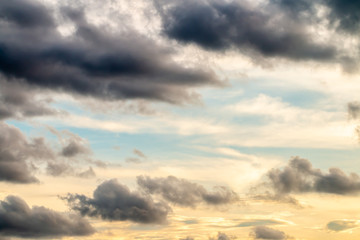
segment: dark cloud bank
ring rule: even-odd
[[[36,88],[64,91],[84,96],[90,96],[107,100],[136,99],[144,99],[177,103],[191,102],[196,100],[196,94],[191,93],[190,88],[207,85],[221,85],[221,83],[212,72],[199,69],[181,66],[171,59],[171,51],[158,45],[153,41],[131,30],[119,33],[109,33],[105,28],[93,25],[87,21],[85,12],[62,7],[60,14],[74,25],[76,30],[73,35],[65,36],[57,31],[58,23],[54,20],[53,13],[38,1],[20,0],[0,1],[0,72],[11,82],[22,82]]]
[[[66,236],[84,236],[93,234],[95,231],[93,227],[85,220],[76,215],[70,216],[59,213],[43,207],[39,207],[35,206],[31,208],[27,205],[25,201],[18,197],[14,196],[8,196],[4,201],[0,201],[0,236],[13,236],[25,238],[41,238],[45,237],[49,238],[60,238]]]
[[[259,54],[264,57],[279,57],[292,60],[312,60],[320,62],[334,62],[342,64],[346,70],[350,70],[356,60],[342,50],[335,42],[319,41],[319,37],[309,32],[309,27],[314,27],[325,19],[315,17],[319,5],[326,6],[330,12],[324,17],[329,20],[328,29],[336,28],[351,34],[357,34],[359,29],[359,11],[360,5],[354,1],[326,0],[311,1],[303,0],[273,0],[256,7],[252,7],[244,1],[225,1],[209,0],[193,1],[189,0],[181,1],[166,1],[156,0],[156,5],[162,18],[164,35],[185,44],[193,43],[205,49],[217,52],[227,50],[236,49],[253,57]]]

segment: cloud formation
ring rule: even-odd
[[[171,209],[169,206],[162,202],[155,202],[150,196],[142,194],[138,192],[132,192],[124,185],[120,184],[115,180],[110,180],[99,185],[93,194],[93,198],[86,197],[85,195],[71,194],[64,198],[68,203],[72,209],[84,216],[96,217],[100,217],[105,220],[120,221],[129,221],[147,224],[163,224],[167,221],[167,216]]]
[[[178,104],[197,101],[197,95],[189,90],[194,87],[212,85],[221,85],[215,74],[209,71],[190,67],[184,67],[172,60],[170,50],[158,45],[153,41],[129,29],[125,32],[117,33],[111,33],[101,27],[93,25],[87,21],[86,13],[78,10],[63,8],[59,10],[61,15],[74,25],[75,29],[74,35],[66,36],[57,31],[58,24],[49,9],[38,1],[20,0],[15,0],[10,3],[1,1],[0,6],[0,71],[10,82],[19,82],[21,78],[23,83],[45,89],[60,91],[107,100],[142,99],[168,102]]]
[[[179,179],[173,176],[169,176],[166,178],[151,178],[147,176],[138,176],[137,181],[138,185],[144,190],[149,193],[159,195],[164,199],[174,204],[177,204],[182,206],[193,207],[200,203],[204,203],[212,205],[217,205],[233,203],[239,200],[238,195],[233,191],[227,187],[221,186],[214,187],[214,191],[209,192],[201,185],[194,183],[190,182],[185,179]]]
[[[299,157],[294,157],[289,161],[288,165],[283,168],[272,168],[266,175],[266,180],[258,186],[254,188],[255,192],[259,190],[262,191],[265,186],[265,194],[255,195],[255,198],[264,200],[268,200],[293,204],[299,206],[301,206],[295,198],[294,198],[289,194],[310,193],[325,193],[341,195],[355,195],[360,193],[360,177],[355,173],[346,174],[340,168],[330,168],[328,173],[324,173],[319,169],[313,168],[311,162],[306,159],[303,159]]]
[[[86,220],[74,215],[70,216],[64,215],[46,208],[34,206],[35,207],[30,208],[23,199],[15,196],[7,196],[4,201],[0,201],[0,236],[12,236],[28,238],[40,238],[44,237],[59,238],[66,236],[84,236],[93,234],[95,230]]]
[[[0,121],[0,181],[5,181],[17,183],[31,183],[38,182],[38,180],[34,175],[34,167],[29,161],[38,161],[40,160],[45,161],[49,159],[53,159],[55,156],[53,151],[46,145],[44,138],[35,138],[28,140],[24,134],[20,130]]]
[[[258,226],[253,229],[253,232],[250,233],[250,237],[251,236],[255,239],[264,239],[277,240],[281,240],[288,239],[288,237],[284,232],[277,230],[264,226]]]
[[[219,1],[213,0],[191,1],[187,0],[185,1],[172,1],[171,4],[159,3],[158,8],[161,13],[163,24],[163,31],[166,36],[184,43],[194,43],[206,49],[216,51],[221,51],[235,48],[245,53],[255,52],[267,57],[281,57],[294,60],[303,60],[332,61],[336,58],[337,52],[336,47],[323,43],[318,43],[314,40],[303,26],[285,14],[283,14],[275,8],[265,7],[265,11],[260,10],[260,8],[251,8],[245,4],[241,4],[237,1]]]
[[[11,118],[20,119],[30,117],[65,114],[65,113],[56,110],[48,106],[52,101],[50,98],[46,98],[38,99],[36,96],[36,91],[34,91],[29,88],[18,83],[9,83],[3,80],[0,80],[0,120]]]

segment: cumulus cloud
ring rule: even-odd
[[[278,230],[277,230],[264,226],[258,226],[257,228],[256,226],[250,234],[254,239],[263,239],[278,240],[282,240],[290,238],[283,232]]]
[[[197,94],[192,93],[190,88],[209,85],[221,85],[215,74],[209,71],[190,67],[184,67],[172,60],[170,50],[159,45],[145,36],[140,35],[132,30],[119,33],[111,33],[104,28],[93,25],[87,21],[86,13],[81,11],[62,7],[60,14],[74,25],[76,30],[73,35],[67,36],[60,34],[57,30],[57,24],[50,10],[38,1],[20,0],[15,0],[10,3],[1,1],[0,6],[0,67],[0,71],[10,82],[19,82],[21,78],[24,83],[44,89],[50,89],[56,91],[63,91],[83,96],[90,96],[105,100],[142,99],[175,103],[193,102],[197,100]]]
[[[78,211],[82,216],[100,217],[105,220],[118,221],[129,221],[147,224],[166,224],[167,216],[171,209],[168,205],[162,202],[154,202],[151,196],[142,194],[138,192],[131,191],[124,185],[120,184],[115,180],[110,180],[99,185],[93,194],[92,198],[77,194],[68,194],[68,196],[63,198],[65,199],[73,210]]]
[[[340,168],[330,168],[328,173],[324,173],[319,169],[313,168],[311,162],[306,159],[303,159],[299,157],[294,157],[289,161],[288,165],[283,168],[273,168],[266,175],[267,179],[261,186],[266,186],[266,193],[259,196],[265,199],[298,204],[297,200],[288,195],[294,193],[308,193],[312,192],[319,193],[326,193],[342,195],[357,195],[360,191],[360,177],[355,173],[346,174]]]
[[[337,194],[341,195],[356,194],[360,192],[360,178],[355,172],[348,175],[338,168],[330,168],[328,173],[323,173],[321,170],[313,168],[312,164],[307,159],[303,159],[295,156],[284,169],[273,169],[268,172],[268,177],[273,188],[277,192],[281,194],[309,192],[320,192]]]
[[[66,236],[84,236],[93,234],[95,231],[93,227],[84,219],[78,216],[70,216],[59,213],[43,207],[33,206],[35,207],[30,208],[23,199],[15,196],[8,196],[4,201],[0,201],[0,236],[12,236],[28,238],[40,238],[44,237],[59,238]]]
[[[183,206],[195,207],[198,203],[204,203],[212,205],[216,205],[227,204],[235,202],[239,200],[238,195],[233,191],[227,187],[221,186],[214,187],[214,190],[211,192],[207,191],[203,186],[189,181],[185,179],[179,179],[173,176],[169,176],[166,178],[151,178],[147,176],[138,176],[137,181],[138,185],[144,190],[149,193],[159,195],[166,200],[174,204],[177,204]]]
[[[38,179],[34,175],[34,168],[30,162],[31,160],[36,161],[40,160],[45,161],[49,159],[53,159],[55,156],[51,148],[49,148],[45,142],[44,138],[34,138],[28,140],[24,134],[20,130],[0,121],[0,181],[5,181],[17,183],[29,183],[38,182]]]

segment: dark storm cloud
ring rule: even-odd
[[[239,200],[238,196],[235,192],[230,189],[226,187],[220,186],[214,187],[214,191],[209,192],[201,185],[194,183],[188,181],[184,179],[179,179],[173,176],[169,176],[166,178],[151,178],[147,176],[138,176],[137,179],[138,184],[142,189],[151,194],[156,194],[162,196],[166,200],[174,204],[178,204],[182,206],[187,206],[194,207],[198,204],[203,202],[208,204],[215,205],[227,204],[235,202]]]
[[[47,89],[70,92],[84,96],[91,96],[101,99],[109,100],[130,99],[142,99],[180,103],[195,101],[197,95],[191,92],[190,88],[207,85],[221,85],[214,73],[189,67],[183,67],[173,61],[169,50],[158,45],[153,41],[130,30],[118,34],[107,32],[104,28],[93,25],[86,20],[85,13],[71,9],[65,8],[60,11],[74,24],[76,31],[72,36],[63,36],[56,29],[56,25],[53,18],[48,9],[36,1],[18,0],[14,4],[10,4],[6,1],[0,1],[0,26],[0,71],[11,81],[20,81],[19,79],[30,85]]]
[[[330,18],[333,23],[339,22],[338,23],[338,27],[346,32],[358,34],[359,33],[360,25],[360,2],[355,0],[323,0],[328,7],[329,7],[331,11],[330,14]]]
[[[273,0],[270,1],[281,6],[285,9],[287,9],[297,16],[302,13],[306,12],[311,13],[316,13],[316,6],[324,6],[328,8],[328,13],[326,17],[329,21],[331,25],[336,27],[337,29],[349,33],[358,34],[360,27],[360,2],[352,0],[289,0]],[[312,17],[308,15],[303,16],[304,17]]]
[[[297,157],[295,157],[289,161],[289,164],[282,169],[271,169],[267,174],[268,179],[267,183],[277,196],[283,196],[292,193],[304,193],[308,192],[329,193],[343,195],[349,195],[358,194],[360,191],[360,177],[354,173],[346,174],[341,170],[337,168],[330,168],[328,173],[323,173],[321,170],[313,168],[312,164],[308,160]]]
[[[316,43],[310,36],[305,27],[277,9],[269,7],[264,9],[268,12],[264,12],[260,8],[252,9],[235,1],[220,1],[212,0],[192,1],[187,0],[183,1],[174,1],[168,6],[164,3],[158,4],[157,6],[161,14],[163,22],[163,31],[166,36],[184,43],[194,43],[208,50],[220,51],[235,48],[247,53],[254,51],[266,57],[281,57],[294,60],[304,60],[333,61],[337,56],[337,51],[335,47],[324,43]],[[297,4],[293,3],[298,7],[302,7]]]
[[[119,183],[115,180],[111,180],[103,183],[97,187],[93,194],[93,198],[89,198],[83,195],[71,194],[64,198],[66,200],[73,210],[77,211],[83,215],[94,217],[100,217],[105,220],[118,221],[131,221],[139,223],[154,224],[162,224],[166,222],[167,216],[171,209],[165,203],[159,202],[154,202],[150,196],[141,194],[137,192],[132,192],[125,186]]]
[[[288,238],[284,232],[270,228],[263,226],[259,226],[254,228],[252,233],[249,235],[251,236],[255,239],[264,239],[277,240],[281,240],[288,239]]]
[[[360,227],[358,221],[348,220],[334,220],[336,221],[332,221],[327,224],[327,228],[332,231],[340,232],[341,231],[345,231],[351,229]]]
[[[84,236],[93,234],[95,231],[87,221],[77,216],[67,216],[43,207],[39,207],[35,206],[31,208],[27,205],[25,201],[18,197],[12,196],[8,196],[4,201],[0,201],[0,235],[5,236],[12,236],[28,238],[41,238],[43,237],[60,238],[64,236]]]
[[[5,123],[0,122],[0,181],[7,181],[17,183],[30,183],[38,181],[33,174],[33,168],[29,162],[31,160],[37,161],[38,160],[46,160],[54,158],[54,154],[50,148],[46,144],[43,138],[35,138],[28,140],[19,129],[8,125]]]
[[[0,9],[0,17],[7,20],[12,22],[21,27],[33,27],[31,28],[40,27],[54,27],[55,25],[52,17],[47,9],[46,9],[36,1],[13,0],[11,1],[2,1]]]

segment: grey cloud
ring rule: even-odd
[[[354,173],[347,175],[341,170],[337,168],[330,168],[328,173],[323,173],[318,169],[314,169],[308,160],[297,157],[291,159],[288,166],[283,169],[273,169],[269,171],[268,176],[271,186],[277,193],[282,194],[309,192],[320,192],[338,194],[340,195],[355,194],[359,193],[360,189],[360,177]]]
[[[348,108],[348,113],[349,119],[359,119],[360,117],[360,102],[350,102],[350,104],[349,102],[347,106]]]
[[[56,177],[73,176],[81,178],[92,178],[96,177],[96,174],[92,167],[89,167],[88,170],[77,172],[75,167],[65,162],[62,162],[58,160],[59,161],[51,161],[47,163],[46,172],[49,175]]]
[[[85,154],[90,153],[90,149],[82,143],[75,140],[76,139],[71,139],[67,145],[63,147],[61,154],[66,157],[73,157],[81,154]]]
[[[47,126],[48,130],[57,137],[59,141],[62,145],[62,149],[61,150],[60,155],[67,158],[72,158],[80,156],[80,155],[87,156],[91,155],[92,153],[91,149],[86,140],[81,137],[78,135],[66,130],[59,131],[54,128]],[[90,160],[88,161],[90,162],[94,162],[96,161]]]
[[[8,196],[4,201],[0,201],[0,236],[12,236],[28,238],[41,238],[43,237],[60,238],[64,236],[81,236],[90,235],[95,232],[94,228],[85,220],[77,216],[67,216],[43,207],[39,207],[35,206],[31,208],[27,205],[25,201],[18,197],[12,196]]]
[[[277,4],[291,11],[294,15],[299,17],[299,15],[307,12],[309,13],[313,13],[316,11],[316,7],[319,6],[328,7],[328,12],[327,17],[331,25],[336,27],[339,30],[349,33],[358,34],[360,27],[360,13],[359,15],[360,8],[360,4],[358,1],[348,0],[285,0],[272,0],[272,2]],[[308,15],[304,15],[303,18],[310,16]]]
[[[163,23],[163,30],[166,36],[184,43],[194,43],[208,50],[221,51],[229,49],[238,49],[245,53],[250,53],[254,51],[266,57],[281,57],[294,60],[314,60],[327,62],[333,61],[337,58],[338,50],[332,45],[316,43],[310,36],[305,27],[288,16],[275,8],[269,7],[265,7],[265,11],[258,9],[252,9],[235,1],[224,2],[211,0],[193,1],[185,0],[187,1],[173,1],[169,6],[164,3],[157,5],[162,17]]]
[[[332,221],[327,224],[327,229],[331,230],[332,231],[338,232],[347,230],[360,227],[358,221],[350,220],[334,220],[336,221]]]
[[[0,86],[1,84],[0,93],[0,120],[11,118],[21,119],[27,117],[32,117],[50,115],[54,115],[65,114],[65,112],[61,112],[51,108],[47,105],[52,102],[50,98],[44,99],[36,99],[36,91],[32,90],[28,87],[20,84],[14,83],[10,83],[0,79]]]
[[[48,175],[55,176],[61,176],[73,174],[74,170],[69,164],[61,162],[49,162],[47,165],[46,171]]]
[[[329,7],[331,11],[330,14],[330,18],[334,24],[337,20],[339,23],[338,27],[343,30],[352,33],[357,34],[359,33],[360,25],[360,4],[358,1],[348,0],[324,0],[325,4]]]
[[[5,1],[1,3],[0,12],[0,18],[9,20],[17,25],[21,27],[54,27],[55,25],[52,16],[48,13],[50,12],[37,2],[33,1],[14,0],[12,1]]]
[[[142,99],[157,101],[162,101],[179,104],[197,101],[198,95],[191,91],[195,87],[213,85],[217,86],[222,85],[213,72],[196,68],[184,67],[172,60],[170,50],[158,45],[153,41],[131,30],[117,34],[108,32],[104,28],[93,25],[87,21],[85,13],[76,10],[65,8],[59,11],[64,15],[75,25],[76,30],[74,34],[68,37],[60,34],[56,29],[56,24],[49,10],[38,1],[16,0],[16,4],[11,4],[12,13],[20,13],[8,15],[9,4],[6,0],[0,2],[0,37],[0,71],[12,82],[19,82],[19,79],[32,86],[57,91],[63,91],[83,96],[90,96],[105,100]],[[22,16],[29,18],[25,21],[21,20]],[[28,19],[33,19],[27,25]],[[23,6],[35,6],[28,8]]]
[[[81,172],[75,175],[79,176],[77,177],[86,178],[92,178],[96,177],[96,173],[94,171],[92,167],[89,167],[89,169],[85,171]]]
[[[37,178],[33,174],[33,170],[29,163],[30,160],[38,161],[39,160],[46,160],[54,158],[54,154],[50,148],[46,144],[43,138],[34,138],[29,140],[24,136],[20,130],[5,123],[0,122],[0,181],[7,181],[17,183],[29,183],[38,182]]]
[[[201,185],[194,183],[188,181],[184,179],[179,179],[173,176],[169,176],[166,178],[151,178],[147,176],[138,176],[137,179],[138,184],[142,189],[151,194],[156,194],[162,196],[166,200],[174,204],[178,204],[184,206],[194,207],[198,204],[203,202],[209,204],[214,205],[227,204],[235,202],[239,200],[238,195],[232,190],[222,186],[215,187],[213,192],[209,192]]]
[[[118,221],[131,221],[139,223],[152,224],[162,224],[166,222],[168,213],[171,211],[170,207],[161,202],[154,202],[150,196],[141,194],[137,192],[132,192],[125,186],[119,183],[115,180],[111,180],[103,183],[97,187],[93,194],[93,198],[89,198],[83,195],[71,194],[64,198],[66,200],[73,210],[80,212],[83,216],[100,217],[105,220]]]
[[[266,239],[277,240],[281,240],[288,239],[288,238],[284,232],[270,228],[263,226],[259,226],[255,228],[254,228],[252,233],[249,235],[251,236],[255,239]]]

